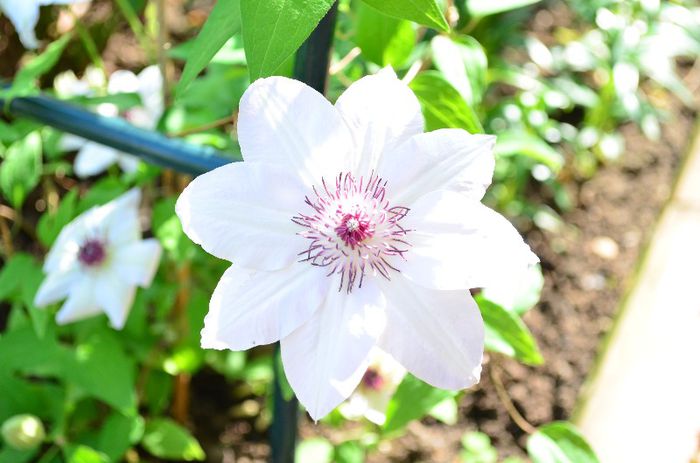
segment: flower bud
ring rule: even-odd
[[[11,447],[18,450],[30,450],[40,445],[43,441],[45,437],[45,432],[43,424],[36,416],[28,414],[22,414],[11,417],[2,424],[1,433],[4,441]]]

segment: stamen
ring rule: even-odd
[[[78,260],[84,265],[90,267],[95,267],[100,265],[106,258],[106,249],[104,243],[98,239],[88,238],[80,247],[78,253]]]
[[[404,238],[410,232],[398,223],[408,214],[409,209],[402,206],[391,206],[386,198],[386,181],[373,174],[366,179],[362,177],[356,179],[351,173],[340,173],[335,179],[335,189],[323,178],[320,188],[312,187],[313,195],[305,197],[305,202],[312,210],[311,215],[300,214],[292,218],[292,222],[305,229],[298,234],[310,240],[308,248],[299,253],[302,262],[308,262],[314,266],[329,268],[328,276],[340,274],[340,291],[345,287],[348,293],[356,286],[361,288],[366,273],[390,279],[390,272],[399,272],[396,259],[403,259],[411,244]]]

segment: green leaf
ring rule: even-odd
[[[0,166],[0,191],[16,210],[20,208],[27,196],[38,184],[41,176],[42,164],[42,148],[41,137],[38,131],[34,131],[11,145],[5,153],[5,157]]]
[[[367,4],[387,15],[416,22],[424,25],[445,31],[449,31],[449,26],[442,12],[438,2],[435,0],[362,0]]]
[[[111,461],[122,461],[122,458],[128,449],[140,441],[144,432],[144,421],[142,417],[138,416],[126,416],[120,413],[112,413],[105,421],[100,429],[97,441],[96,448],[108,456]]]
[[[28,273],[33,272],[37,265],[33,257],[28,254],[22,253],[15,253],[0,269],[0,300],[8,300],[14,295],[20,293],[24,279]]]
[[[336,463],[361,463],[365,462],[365,451],[363,447],[359,442],[353,441],[346,441],[339,445],[335,448],[333,461]]]
[[[421,104],[426,123],[426,132],[442,128],[461,128],[473,133],[483,133],[484,131],[478,118],[472,109],[464,100],[458,91],[453,87],[436,71],[426,71],[418,74],[409,85],[419,100]]]
[[[476,300],[479,306],[485,326],[485,345],[488,350],[499,352],[531,365],[540,365],[543,360],[532,335],[527,327],[517,315],[506,310],[502,307],[477,295]]]
[[[53,213],[47,212],[41,216],[37,224],[37,235],[42,244],[47,247],[51,246],[60,232],[75,216],[77,205],[77,190],[71,190],[62,198],[58,207]]]
[[[201,461],[205,460],[205,455],[204,451],[196,439],[187,430],[170,419],[164,418],[159,418],[148,421],[146,424],[144,436],[141,443],[146,450],[153,455],[159,458],[170,460]]]
[[[564,161],[563,156],[549,144],[538,136],[522,130],[512,130],[499,134],[494,151],[496,157],[505,157],[518,155],[522,155],[530,158],[549,167],[554,173],[559,172],[563,165]]]
[[[34,80],[51,70],[57,62],[72,37],[72,34],[65,34],[59,39],[48,45],[44,52],[31,60],[19,70],[14,79],[11,87],[8,91],[8,98],[12,98],[30,93],[34,86]]]
[[[176,94],[180,95],[206,66],[229,39],[241,29],[241,15],[240,0],[218,0],[203,27],[191,46],[183,72],[176,89]]]
[[[458,418],[458,404],[454,397],[448,397],[443,400],[430,409],[429,415],[438,420],[448,425],[455,425]]]
[[[542,0],[467,0],[467,5],[469,13],[473,16],[480,17],[491,15],[527,6],[537,3]]]
[[[432,408],[447,398],[454,397],[456,392],[439,389],[429,385],[418,379],[411,374],[407,374],[398,387],[387,407],[386,414],[386,420],[383,429],[387,434],[401,429],[407,425],[412,420],[421,418],[429,413]]]
[[[333,445],[328,440],[318,437],[304,440],[298,445],[295,455],[295,461],[307,463],[331,463],[333,456]]]
[[[537,431],[528,438],[527,445],[528,454],[534,463],[600,463],[593,450],[573,425],[566,422],[554,422],[540,427]]]
[[[104,454],[84,445],[79,445],[75,446],[69,445],[64,450],[67,463],[109,463],[109,458]]]
[[[410,56],[416,41],[416,31],[413,25],[408,21],[397,19],[383,14],[370,7],[358,3],[355,41],[365,58],[381,66],[391,65],[395,68],[400,68]]]
[[[474,106],[479,104],[486,88],[486,75],[488,64],[486,55],[483,48],[476,39],[469,36],[462,36],[454,38],[443,36],[435,36],[431,42],[431,48],[435,65],[449,83],[458,91],[469,105]]]
[[[508,284],[484,288],[480,295],[481,297],[499,305],[510,312],[521,315],[529,310],[539,301],[544,282],[544,278],[541,269],[540,265],[533,265],[523,275]]]
[[[272,75],[301,45],[328,11],[335,0],[240,0],[241,19],[244,44],[251,80]]]

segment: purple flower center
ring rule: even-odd
[[[106,256],[106,250],[103,242],[97,239],[87,239],[81,246],[78,253],[78,258],[81,263],[89,267],[94,267],[100,265],[104,260]]]
[[[311,212],[293,217],[291,221],[305,228],[299,234],[310,241],[307,249],[301,252],[302,260],[316,266],[329,268],[328,276],[337,274],[341,275],[339,289],[346,287],[348,294],[357,283],[360,288],[366,274],[380,275],[389,280],[391,271],[398,271],[396,259],[404,259],[410,245],[404,238],[409,231],[398,223],[410,212],[407,207],[391,206],[386,198],[386,182],[372,174],[367,180],[362,177],[355,178],[351,173],[341,173],[336,177],[334,188],[322,178],[322,188],[313,188],[314,197],[305,197],[306,204],[312,208]]]
[[[361,381],[362,384],[365,388],[376,391],[380,390],[384,384],[384,380],[380,373],[376,370],[372,368],[368,368],[363,377]]]

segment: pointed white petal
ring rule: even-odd
[[[386,68],[374,75],[366,76],[352,84],[337,100],[336,107],[350,128],[358,150],[353,171],[365,176],[376,167],[382,153],[392,150],[412,136],[423,133],[424,121],[418,100],[406,84],[399,80],[391,68]]]
[[[38,307],[43,307],[56,302],[68,296],[73,285],[79,280],[80,276],[76,267],[69,270],[49,273],[43,281],[38,289],[34,299],[34,304]]]
[[[105,271],[98,274],[94,279],[94,291],[97,304],[104,310],[110,321],[111,326],[118,330],[122,329],[126,321],[135,296],[136,286],[125,282],[121,280],[116,272]]]
[[[390,281],[381,281],[387,300],[387,328],[378,345],[390,354],[410,372],[424,381],[436,387],[455,390],[466,388],[476,383],[479,379],[484,345],[484,331],[479,309],[468,291],[441,291],[423,288],[399,276]]]
[[[74,162],[74,171],[78,177],[83,178],[96,175],[105,171],[110,166],[115,163],[117,159],[118,151],[112,148],[93,142],[88,142],[79,150]]]
[[[87,140],[81,137],[70,134],[64,134],[59,141],[59,148],[63,151],[77,151],[84,147],[88,142]]]
[[[110,75],[108,83],[108,94],[129,93],[138,93],[139,89],[139,79],[133,72],[125,70],[118,70]]]
[[[416,202],[406,218],[406,226],[411,229],[408,238],[412,246],[406,256],[406,261],[402,263],[401,271],[406,278],[426,287],[444,290],[465,289],[497,285],[505,279],[516,277],[538,261],[518,232],[504,217],[476,201],[464,198],[460,193],[449,191],[436,191],[425,196]]]
[[[308,186],[319,184],[322,176],[333,178],[342,171],[348,171],[350,156],[353,151],[353,141],[348,128],[338,111],[319,93],[299,81],[280,77],[272,77],[255,81],[246,91],[241,100],[238,124],[238,136],[245,162],[262,162],[276,165],[302,178]]]
[[[32,49],[38,48],[38,41],[35,35],[34,29],[39,19],[39,5],[33,1],[23,0],[2,0],[0,3],[0,9],[5,13],[12,23],[21,41],[25,48]]]
[[[176,211],[186,234],[209,253],[247,268],[262,270],[276,270],[287,266],[298,259],[298,255],[308,244],[296,234],[303,229],[290,220],[305,206],[304,197],[308,193],[298,180],[280,168],[265,164],[244,162],[223,166],[196,178],[185,190],[177,200]]]
[[[379,175],[388,181],[387,191],[393,204],[411,207],[411,203],[427,193],[440,189],[450,189],[480,201],[491,182],[495,163],[492,153],[496,138],[489,135],[473,135],[461,129],[441,129],[415,136],[381,158],[377,171]]]
[[[318,420],[327,414],[351,394],[360,381],[369,364],[370,351],[383,331],[386,323],[384,310],[385,298],[374,281],[366,279],[362,287],[349,294],[331,290],[322,306],[315,313],[313,317],[290,335],[281,340],[281,354],[286,375],[294,391],[313,419]]]
[[[331,279],[325,276],[322,270],[303,263],[296,263],[287,268],[271,272],[248,270],[235,265],[227,269],[217,286],[210,301],[210,310],[205,320],[201,343],[203,348],[245,350],[257,345],[272,343],[287,336],[304,323],[308,321],[321,304],[328,292]]]
[[[159,242],[155,239],[145,239],[120,246],[114,253],[113,259],[110,263],[123,281],[135,285],[146,287],[150,285],[157,270],[162,250]]]
[[[96,301],[93,286],[94,282],[92,278],[88,276],[84,276],[80,280],[75,282],[66,301],[62,306],[56,316],[56,322],[61,325],[84,319],[100,313],[101,311]]]
[[[139,94],[143,105],[149,116],[151,127],[155,127],[158,120],[161,116],[164,109],[162,85],[163,87],[163,78],[158,65],[152,65],[145,68],[138,74],[139,86]]]

